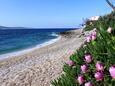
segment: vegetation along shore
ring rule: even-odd
[[[84,31],[87,31],[91,32],[86,38],[84,43],[75,53],[71,55],[69,60],[64,64],[63,69],[63,74],[55,80],[54,80],[51,82],[53,86],[114,86],[115,84],[115,12],[113,12],[109,14],[104,16],[100,16],[98,20],[96,21],[87,20],[85,26]]]

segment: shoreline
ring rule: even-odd
[[[46,46],[40,48],[30,52],[23,55],[16,56],[2,60],[1,62],[0,60],[0,85],[7,86],[50,86],[50,82],[56,78],[63,73],[62,72],[63,63],[67,61],[72,54],[76,52],[76,48],[77,49],[82,45],[84,41],[84,37],[79,38],[79,37],[81,30],[82,29],[79,29],[72,32],[75,32],[68,36],[70,37],[63,36],[57,41],[56,42]]]
[[[12,57],[18,56],[31,52],[35,50],[49,45],[56,42],[57,41],[61,39],[61,36],[59,35],[56,37],[58,38],[52,39],[43,43],[37,45],[33,47],[20,50],[19,50],[12,52],[4,54],[1,54],[0,56],[0,60],[2,60]]]

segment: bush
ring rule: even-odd
[[[76,53],[71,56],[69,61],[66,63],[65,63],[63,68],[64,74],[61,75],[58,79],[51,82],[53,86],[89,86],[114,86],[115,84],[115,48],[115,15],[114,13],[110,13],[112,14],[107,15],[103,17],[102,17],[91,26],[91,28],[96,28],[96,31],[94,31],[89,35],[91,36],[87,37],[86,42],[82,45],[80,49],[76,51]],[[90,25],[89,26],[90,28]]]

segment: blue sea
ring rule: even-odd
[[[40,47],[41,45],[45,45],[49,43],[53,43],[54,41],[54,40],[58,39],[59,36],[58,33],[61,32],[69,30],[70,30],[72,29],[67,29],[68,28],[64,29],[0,29],[0,55],[1,55],[14,52],[24,50],[24,49],[28,49],[38,46]]]

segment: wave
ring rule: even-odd
[[[52,32],[51,36],[57,36],[55,37],[59,36],[56,32]]]
[[[60,40],[60,38],[62,37],[55,34],[52,35],[58,36],[57,38],[53,39],[50,40],[41,44],[39,44],[34,47],[29,48],[17,51],[5,54],[0,55],[0,60],[2,60],[8,58],[17,56],[22,55],[26,53],[28,53],[36,49],[38,49],[45,46],[49,45],[56,42],[56,41]]]

